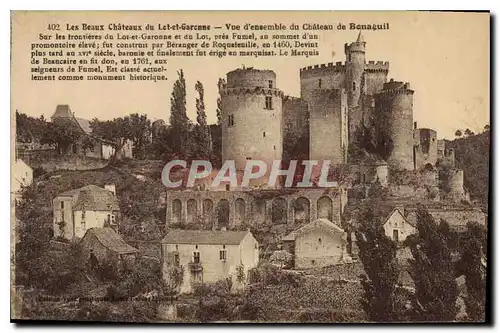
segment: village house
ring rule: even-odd
[[[90,267],[92,269],[92,261],[91,257],[95,255],[96,264],[102,267],[104,265],[110,265],[119,271],[132,267],[135,261],[138,250],[126,243],[120,235],[111,228],[105,227],[107,228],[92,228],[88,229],[79,244],[83,255],[87,260]]]
[[[324,218],[320,218],[293,231],[282,239],[284,249],[294,255],[294,268],[299,269],[306,269],[324,267],[341,263],[348,259],[346,251],[346,233],[337,225]]]
[[[29,186],[33,181],[33,169],[21,159],[16,159],[14,164],[12,167],[12,179],[11,190],[15,200],[19,199],[21,192],[22,188]]]
[[[86,231],[91,228],[102,228],[106,226],[116,227],[119,213],[119,202],[116,196],[115,185],[106,185],[104,189],[95,185],[88,185],[83,187],[65,192],[58,195],[53,200],[53,214],[54,222],[53,227],[54,233],[54,237],[60,237],[68,239],[81,238],[85,235]]]
[[[392,211],[387,217],[383,225],[384,230],[386,235],[394,241],[397,242],[402,242],[410,235],[416,232],[416,223],[405,218],[404,213],[404,207],[395,207]]]
[[[231,278],[235,289],[240,289],[244,287],[249,270],[257,266],[259,262],[259,244],[250,231],[227,231],[223,230],[217,231],[193,230],[171,230],[162,241],[162,259],[164,280],[169,281],[169,268],[173,266],[182,266],[184,270],[183,282],[179,292],[186,293],[192,292],[194,283],[200,283],[215,282],[227,278]]]
[[[55,122],[63,120],[66,121],[68,120],[72,122],[81,130],[84,135],[82,139],[72,145],[71,149],[68,153],[96,158],[107,159],[111,158],[116,153],[112,143],[97,137],[93,135],[90,121],[86,119],[76,117],[74,113],[70,108],[69,105],[57,105],[55,112],[51,117],[51,121]],[[133,158],[132,153],[133,145],[132,141],[127,140],[116,156],[118,158]],[[88,138],[91,145],[86,144],[83,138]]]

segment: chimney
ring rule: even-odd
[[[115,184],[108,184],[104,186],[105,189],[112,192],[116,197],[116,189]]]
[[[222,231],[226,231],[227,230],[226,227],[221,227],[220,231],[221,230]]]
[[[414,129],[417,129],[417,123],[415,120],[414,125]]]

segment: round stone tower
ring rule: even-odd
[[[222,162],[234,159],[237,170],[244,170],[247,160],[261,160],[267,162],[269,171],[273,161],[282,159],[282,143],[283,139],[282,124],[282,105],[283,93],[276,86],[276,74],[269,70],[259,70],[251,68],[242,68],[227,73],[227,85],[221,90],[222,112]]]
[[[391,79],[390,82],[385,83],[381,92],[375,95],[375,115],[380,120],[376,122],[377,130],[377,139],[381,145],[385,146],[387,161],[390,167],[397,170],[411,170],[414,168],[413,159],[413,97],[414,91],[410,89],[409,83],[395,81]]]
[[[366,44],[360,31],[356,42],[349,44],[345,43],[346,66],[345,64],[346,72],[345,82],[348,95],[348,105],[350,108],[358,106],[360,101],[361,90],[363,86],[362,82],[365,69],[365,48]]]

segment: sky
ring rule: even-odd
[[[291,12],[138,12],[134,13],[102,12],[24,12],[14,13],[12,21],[11,112],[18,110],[32,116],[50,117],[58,104],[69,104],[77,117],[89,119],[98,118],[103,120],[124,116],[131,113],[146,113],[151,120],[162,119],[168,122],[170,110],[170,97],[177,70],[183,69],[186,78],[188,115],[194,122],[196,117],[194,84],[199,80],[203,83],[205,91],[205,102],[208,121],[212,123],[216,121],[217,80],[228,72],[243,66],[274,70],[277,76],[277,87],[290,96],[300,96],[299,68],[307,66],[345,60],[344,43],[355,41],[359,31],[352,30],[320,32],[320,55],[315,57],[221,58],[170,58],[167,67],[169,80],[158,83],[133,81],[119,82],[55,82],[51,81],[37,82],[30,80],[30,61],[31,43],[36,42],[40,33],[46,31],[48,23],[73,24],[144,23],[178,23],[223,25],[227,23],[235,24],[308,23],[334,24],[343,23],[390,23],[390,30],[362,31],[366,44],[366,61],[390,61],[390,69],[388,79],[409,82],[414,91],[414,121],[418,121],[418,126],[436,129],[438,138],[453,138],[456,130],[469,128],[477,132],[490,122],[490,43],[489,13],[367,12]]]

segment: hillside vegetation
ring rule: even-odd
[[[490,141],[491,131],[487,130],[482,133],[474,135],[470,135],[446,142],[446,147],[455,149],[455,153],[456,167],[464,170],[464,186],[470,191],[471,199],[476,200],[483,205],[488,205],[489,175],[490,153]]]

